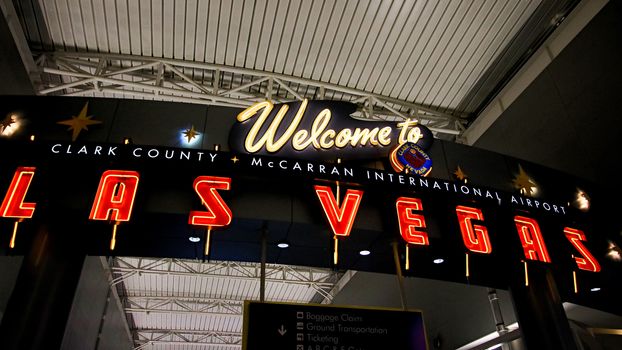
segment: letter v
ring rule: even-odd
[[[333,232],[337,236],[346,237],[350,234],[364,191],[348,189],[342,204],[340,208],[334,196],[331,188],[327,186],[315,185],[314,188]]]

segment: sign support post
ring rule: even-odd
[[[265,226],[262,228],[261,241],[261,251],[260,284],[260,302],[265,302],[265,295],[266,275],[266,271],[267,249],[267,229]]]
[[[403,311],[407,311],[408,308],[407,305],[403,279],[404,280],[401,268],[399,257],[398,248],[398,242],[392,242],[394,260],[396,268],[396,274],[398,281],[400,292],[400,297]]]

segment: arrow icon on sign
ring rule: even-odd
[[[280,329],[277,330],[280,335],[283,336],[284,336],[287,331],[284,327],[284,325],[281,325]]]

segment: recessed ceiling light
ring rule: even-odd
[[[444,259],[440,258],[436,258],[438,259],[434,259],[433,262],[436,264],[440,264],[444,262]]]
[[[369,255],[372,253],[368,250],[361,250],[359,253],[360,255],[365,256]]]
[[[284,249],[289,247],[289,243],[284,241],[277,243],[277,247]]]
[[[189,242],[190,241],[194,243],[199,242],[201,240],[200,237],[190,236],[189,238]]]
[[[595,287],[590,289],[592,292],[596,292],[601,290],[601,288],[599,287]]]

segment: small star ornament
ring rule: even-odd
[[[0,121],[0,134],[1,134],[8,128],[13,124],[15,123],[15,116],[11,114],[12,115],[8,115],[4,120]]]
[[[87,116],[88,102],[87,102],[82,109],[78,116],[72,116],[71,119],[66,120],[57,122],[57,124],[70,126],[68,130],[72,130],[72,141],[76,141],[79,135],[82,130],[88,130],[89,125],[97,124],[101,124],[103,122],[96,120],[92,120],[93,116]]]
[[[466,182],[466,181],[468,177],[466,173],[465,174],[459,165],[453,174],[456,178],[461,181]]]
[[[520,190],[524,194],[528,196],[532,195],[536,186],[532,179],[527,175],[519,164],[519,174],[512,180],[515,188]]]
[[[188,143],[189,143],[195,138],[199,136],[200,134],[195,128],[193,124],[190,129],[185,130],[183,133],[186,138]]]

